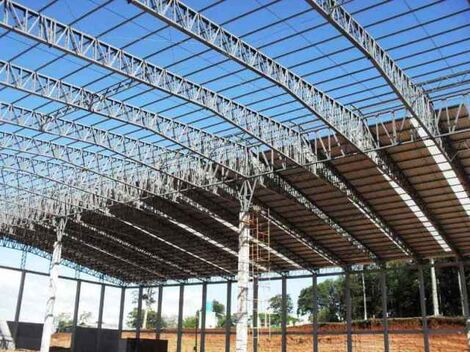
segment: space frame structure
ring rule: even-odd
[[[284,278],[301,269],[314,277],[321,267],[341,267],[347,275],[353,265],[373,263],[383,267],[391,260],[412,260],[420,269],[429,258],[454,257],[462,280],[470,250],[470,174],[469,63],[463,59],[468,51],[468,3],[422,22],[419,13],[449,6],[448,1],[431,1],[365,25],[361,21],[389,4],[385,0],[361,5],[354,1],[314,0],[299,1],[298,11],[282,19],[273,9],[284,1],[254,2],[226,21],[212,19],[219,11],[232,5],[217,1],[205,7],[174,0],[105,1],[83,10],[73,21],[62,21],[46,14],[61,2],[55,0],[34,7],[10,0],[0,0],[0,46],[7,48],[9,40],[21,38],[26,50],[0,56],[0,169],[2,245],[51,253],[50,298],[44,329],[45,337],[52,332],[55,290],[61,260],[89,272],[99,272],[120,284],[163,285],[171,279],[181,283],[221,280],[237,283],[237,351],[247,351],[248,290],[251,268],[269,271],[250,257],[249,245],[255,242],[250,224],[253,217],[271,227],[270,244],[256,243],[272,258],[269,269]],[[250,36],[278,27],[290,29],[298,17],[305,29],[260,45],[251,44]],[[109,24],[100,34],[95,28],[84,29],[88,18],[129,8],[129,16]],[[128,25],[137,25],[144,34],[125,44],[114,45],[110,33]],[[175,36],[170,45],[146,54],[139,43],[167,31]],[[411,15],[417,23],[390,33],[389,24]],[[266,25],[248,25],[242,21],[263,12],[271,15]],[[32,51],[52,52],[41,65],[31,64]],[[54,72],[65,62],[74,62],[78,67],[62,76]],[[463,315],[468,319],[468,297],[462,289]],[[411,40],[408,32],[421,28],[426,35]],[[433,29],[443,22],[452,23],[443,33]],[[304,44],[294,49],[285,43],[293,38]],[[397,57],[396,52],[406,52],[415,45],[414,53]],[[402,43],[389,47],[388,37]],[[169,51],[175,56],[160,65]],[[49,351],[46,337],[41,351]],[[79,80],[89,73],[91,81]],[[309,52],[316,47],[321,55]],[[326,53],[318,48],[333,48]]]

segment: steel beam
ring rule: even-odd
[[[156,339],[159,340],[160,338],[161,333],[162,329],[162,312],[163,292],[164,286],[159,284],[158,289],[157,309],[156,316],[156,325],[155,330],[156,328]]]
[[[429,332],[427,316],[425,286],[423,268],[423,264],[419,264],[418,267],[419,294],[420,300],[420,305],[422,320],[422,325],[424,344],[424,352],[430,352],[429,336]]]
[[[318,306],[318,288],[317,275],[315,272],[312,276],[312,324],[313,352],[319,352],[319,340],[318,342],[319,336],[319,326],[318,315],[319,311]]]
[[[142,308],[143,290],[143,286],[139,286],[138,293],[137,305],[136,326],[136,334],[135,334],[137,342],[137,352],[140,352],[140,339],[142,324]]]
[[[82,244],[92,251],[97,251],[100,255],[104,255],[115,259],[126,264],[137,268],[141,271],[145,271],[157,277],[165,277],[159,273],[154,270],[149,269],[143,266],[137,264],[125,258],[111,253],[107,251],[92,244],[85,242],[78,237],[70,234],[71,233],[65,233],[65,236],[69,239],[75,242]],[[29,230],[34,229],[34,231],[41,232],[39,228],[31,228],[31,224],[26,225],[22,224],[15,220],[15,214],[11,217],[12,221],[7,221],[10,219],[4,219],[0,222],[7,225],[11,227],[17,227]],[[30,192],[29,190],[20,188],[19,189],[26,192]],[[2,185],[9,187],[9,185],[3,184]],[[0,215],[6,214],[3,211]],[[36,211],[41,211],[40,209]],[[38,195],[33,193],[31,194]]]
[[[118,324],[119,338],[122,338],[123,325],[124,315],[125,295],[126,289],[125,287],[121,287],[121,291],[119,309],[119,322]]]
[[[253,300],[252,307],[253,311],[252,312],[252,336],[253,346],[252,348],[253,352],[258,352],[259,340],[259,329],[258,331],[259,325],[258,327],[259,319],[259,313],[258,311],[259,307],[258,302],[259,304],[259,282],[257,277],[253,277]]]
[[[23,251],[27,251],[27,252],[49,260],[51,259],[51,255],[45,251],[32,245],[25,244],[19,241],[11,236],[15,235],[8,231],[5,231],[5,235],[0,237],[0,247]],[[70,268],[73,270],[77,270],[84,273],[97,278],[101,280],[112,282],[116,285],[122,285],[123,281],[111,276],[98,272],[94,270],[64,259],[61,264]],[[3,220],[5,214],[0,212],[0,219]],[[0,220],[0,228],[2,224]]]
[[[21,272],[20,283],[17,297],[16,306],[14,320],[14,324],[15,328],[13,336],[13,342],[16,347],[16,345],[19,322],[21,311],[23,297],[25,280],[26,276],[25,268],[23,266]],[[27,252],[22,252],[25,253]]]
[[[458,275],[460,291],[461,295],[462,307],[462,312],[465,319],[465,328],[467,348],[470,348],[470,304],[468,296],[467,282],[466,277],[464,264],[459,260],[458,267]]]
[[[168,265],[170,265],[182,271],[187,271],[190,275],[197,276],[197,273],[183,268],[178,265],[160,257],[147,252],[124,241],[109,235],[105,232],[95,228],[92,226],[81,222],[79,223],[88,229],[97,232],[97,234],[113,241],[117,241],[119,245],[130,248],[139,253],[148,253],[148,256],[159,261],[161,261]],[[145,229],[128,221],[119,218],[110,213],[103,213],[103,215],[116,220],[141,232],[152,238],[156,239],[177,249],[209,264],[212,263],[205,259],[182,248],[181,248]],[[45,195],[35,192],[34,189],[26,189],[20,185],[13,187],[21,191],[25,191],[41,198],[51,199],[59,204],[68,204],[67,202],[57,198],[45,197]],[[20,209],[31,209],[37,212],[37,211],[44,212],[44,210],[39,208],[32,208],[30,205],[24,206]],[[166,278],[164,275],[153,270],[143,269],[152,273],[158,277]],[[215,264],[211,264],[225,273],[228,271]],[[115,257],[122,261],[129,262],[127,263],[135,266],[135,264],[127,261],[125,258]],[[8,184],[0,182],[0,184],[10,187]],[[81,243],[85,243],[85,245],[90,246],[89,244],[80,240]],[[0,170],[0,175],[3,175],[4,171]],[[15,201],[10,200],[11,204]],[[59,214],[51,214],[56,216]]]
[[[350,268],[348,268],[345,273],[345,284],[344,293],[345,297],[346,315],[346,322],[347,344],[347,352],[353,352],[353,347],[352,324],[352,304],[351,300],[350,277]]]
[[[71,352],[76,352],[76,331],[77,329],[79,316],[78,315],[80,303],[81,289],[81,280],[77,280],[76,283],[76,288],[74,302],[74,308],[72,322],[71,346]]]
[[[183,324],[183,319],[184,297],[184,290],[185,286],[183,283],[179,285],[179,301],[178,316],[177,331],[176,352],[181,352],[182,350],[182,346]]]
[[[103,321],[103,315],[105,294],[106,286],[103,284],[101,284],[100,296],[98,313],[97,328],[97,336],[96,351],[99,352],[101,351],[102,331]]]
[[[207,298],[207,282],[203,282],[202,287],[202,301],[200,317],[200,352],[205,352],[205,346],[206,324],[206,320]],[[196,322],[199,323],[199,317]]]
[[[286,275],[283,275],[281,279],[281,352],[287,352],[287,321],[288,317],[287,306],[287,279]]]
[[[231,335],[232,315],[232,311],[231,307],[232,299],[232,281],[228,280],[230,281],[227,281],[227,285],[226,310],[225,333],[225,352],[230,352],[231,350],[230,345],[231,347]]]
[[[384,352],[389,352],[390,350],[389,338],[388,315],[388,294],[386,277],[387,273],[385,265],[382,265],[380,272],[380,284],[381,290],[382,312],[383,335],[384,347]]]

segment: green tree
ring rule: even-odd
[[[187,316],[189,317],[184,318],[183,323],[183,328],[196,328],[196,327],[198,324],[198,318],[195,316]]]
[[[147,312],[147,323],[146,328],[149,329],[155,329],[157,325],[158,320],[157,318],[157,314],[153,309],[149,309]],[[137,328],[137,308],[134,308],[133,310],[128,313],[127,320],[127,325],[133,328]],[[161,318],[161,327],[164,328],[169,327],[167,326],[167,322],[165,319]]]
[[[63,313],[59,313],[55,319],[56,321],[57,326],[57,330],[60,332],[64,332],[65,331],[73,325],[73,321],[71,318],[71,314],[62,312]]]
[[[226,319],[225,312],[225,306],[221,303],[214,299],[212,302],[212,310],[215,314],[217,318],[217,327],[223,327],[225,324]]]
[[[281,324],[282,310],[282,296],[283,295],[279,294],[274,296],[269,299],[269,308],[270,308],[272,312],[271,319],[271,324],[277,326]],[[290,315],[289,314],[293,312],[293,303],[292,299],[290,295],[286,295],[286,313],[288,317]]]

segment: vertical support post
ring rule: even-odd
[[[440,314],[439,304],[438,295],[438,291],[437,280],[436,276],[435,263],[434,259],[430,259],[431,268],[431,273],[432,293],[433,313],[434,316],[439,316]]]
[[[78,322],[78,316],[80,299],[81,291],[81,280],[77,280],[76,287],[74,306],[73,317],[72,327],[71,344],[71,352],[75,352],[76,333]]]
[[[383,315],[382,319],[383,323],[384,343],[384,352],[389,352],[390,349],[389,344],[389,340],[388,317],[388,299],[387,295],[386,274],[386,269],[383,265],[380,272],[381,296],[382,294],[382,307]]]
[[[162,310],[163,290],[163,285],[160,285],[159,288],[157,306],[156,325],[156,339],[160,339],[160,337],[162,329]]]
[[[361,276],[363,295],[363,304],[364,320],[368,321],[367,303],[366,287],[365,280],[364,269],[364,265],[362,268]]]
[[[140,345],[140,338],[142,323],[142,306],[143,290],[143,286],[139,286],[138,293],[137,311],[136,326],[136,334],[137,346],[141,346]],[[138,347],[139,351],[141,349]]]
[[[237,283],[238,287],[237,308],[236,339],[236,352],[247,352],[248,346],[248,298],[249,276],[249,249],[250,227],[249,221],[250,217],[249,211],[245,210],[241,210],[239,218],[239,242],[238,265],[238,279]]]
[[[53,246],[53,251],[50,269],[49,280],[49,294],[46,307],[46,313],[43,328],[40,352],[49,352],[51,336],[53,331],[54,317],[54,308],[56,297],[57,286],[59,281],[59,268],[61,260],[62,242],[66,223],[66,219],[60,219],[56,227],[56,240]]]
[[[97,347],[95,351],[100,352],[101,348],[101,340],[102,330],[103,314],[104,306],[105,290],[106,286],[103,284],[101,284],[100,298],[99,305],[98,317],[97,326]]]
[[[14,324],[15,329],[13,335],[13,342],[16,347],[16,343],[18,331],[19,322],[23,297],[24,291],[24,287],[26,275],[24,268],[23,269],[22,267],[21,272],[20,284],[17,298],[16,307],[15,313]]]
[[[318,294],[317,279],[317,275],[315,272],[312,277],[312,297],[313,301],[312,304],[312,312],[313,320],[312,324],[313,324],[312,328],[313,336],[313,352],[319,352],[318,341]]]
[[[183,311],[184,305],[183,307],[184,299],[184,284],[180,284],[179,297],[179,305],[178,316],[177,337],[176,352],[181,352],[182,345],[182,341],[183,317]]]
[[[418,267],[419,290],[420,296],[420,304],[422,317],[422,321],[424,340],[424,352],[430,352],[429,339],[429,332],[427,318],[426,303],[425,288],[424,279],[423,268],[422,264],[419,264]]]
[[[287,352],[287,277],[283,274],[281,281],[281,291],[282,289],[281,306],[282,304],[281,311],[282,315],[281,316],[281,351],[283,352]]]
[[[462,309],[463,315],[466,321],[465,329],[467,342],[467,349],[470,350],[470,311],[467,286],[466,280],[465,269],[463,264],[460,260],[459,265],[459,277],[460,289],[462,304]]]
[[[252,317],[253,335],[252,333],[253,339],[253,352],[257,352],[258,350],[258,304],[259,288],[259,284],[258,277],[254,277],[253,280],[253,312]]]
[[[348,352],[352,352],[353,347],[352,336],[352,309],[351,304],[350,281],[350,268],[346,268],[345,281],[345,296],[346,312],[347,334],[347,350]]]
[[[203,282],[202,289],[202,306],[201,311],[200,332],[200,350],[201,352],[205,352],[205,338],[206,318],[207,297],[207,282]]]
[[[232,281],[228,281],[227,284],[227,289],[226,308],[226,312],[225,333],[225,352],[230,352],[231,338],[231,327],[232,323],[231,316],[232,287]]]
[[[119,322],[118,328],[120,339],[122,336],[123,326],[124,312],[125,296],[125,292],[126,288],[121,286],[120,308],[119,309]]]

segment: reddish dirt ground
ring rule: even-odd
[[[424,348],[423,336],[419,331],[421,327],[420,319],[391,319],[389,323],[390,337],[390,350],[400,352],[422,352]],[[358,352],[384,352],[382,326],[380,320],[371,320],[365,323],[353,323],[353,331],[357,333],[353,335],[353,351]],[[345,352],[346,346],[345,324],[341,323],[320,324],[320,333],[329,333],[319,337],[320,350],[330,352]],[[470,351],[466,346],[466,337],[464,333],[449,333],[445,334],[440,333],[430,335],[430,346],[432,352],[461,352]],[[288,327],[287,346],[288,352],[303,352],[312,350],[311,326]],[[278,329],[272,329],[269,337],[269,331],[261,329],[258,352],[275,352],[280,351],[281,337]],[[206,331],[206,352],[219,352],[224,351],[225,345],[224,329],[212,329]],[[435,329],[464,329],[464,319],[440,318],[429,318],[429,326],[432,332]],[[194,329],[185,329],[182,338],[182,352],[193,352],[195,341]],[[57,333],[53,335],[52,346],[70,347],[70,333]],[[168,329],[160,337],[169,341],[169,351],[176,351],[176,329]],[[142,331],[141,338],[155,338],[155,332]],[[235,336],[231,336],[231,351],[235,351]],[[134,337],[134,332],[124,332],[123,337]],[[398,334],[399,331],[406,332],[406,334]]]

